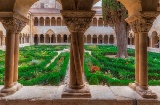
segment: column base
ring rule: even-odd
[[[9,87],[3,87],[0,92],[0,97],[3,97],[14,94],[14,93],[19,90],[24,86],[19,83],[17,81],[16,84],[15,82],[13,86],[8,88]]]
[[[73,89],[68,86],[70,85],[65,85],[65,86],[62,93],[61,97],[64,98],[91,98],[91,93],[90,92],[89,85],[88,84],[84,84],[86,85],[81,89]]]
[[[135,91],[138,86],[139,86],[138,83],[129,83],[129,87]]]
[[[153,93],[152,90],[148,89],[148,90],[141,89],[138,85],[136,88],[136,92],[141,96],[144,98],[146,98],[150,99],[148,98],[153,99],[157,99],[157,97],[156,93]]]

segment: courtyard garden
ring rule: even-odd
[[[64,49],[64,48],[68,48],[68,46],[28,46],[30,47],[25,47],[20,49],[19,62],[19,68],[18,66],[19,72],[19,82],[23,84],[24,85],[58,85],[63,79],[67,69],[69,61],[69,53],[61,52],[58,56],[58,52],[55,51],[60,51]],[[3,51],[0,51],[0,82],[1,86],[3,84],[4,76],[4,67],[5,55]],[[56,59],[52,62],[51,62],[54,57],[57,56]]]
[[[135,78],[134,73],[135,71],[134,66],[135,68],[135,63],[134,50],[132,49],[128,49],[129,58],[117,58],[115,57],[117,52],[117,47],[113,46],[85,46],[85,49],[91,51],[92,51],[91,56],[89,53],[85,53],[85,63],[84,67],[85,69],[85,73],[86,77],[90,84],[100,84],[105,85],[103,84],[110,85],[127,85],[131,82],[134,82]],[[160,54],[151,52],[149,52],[148,55],[148,69],[149,85],[159,85],[160,83],[160,64],[159,66],[160,60]]]
[[[67,71],[68,70],[69,58],[70,57],[69,52],[57,52],[70,47],[68,46],[29,46],[20,49],[19,62],[19,82],[26,86],[39,85],[58,85],[63,81]],[[127,85],[131,82],[134,82],[135,78],[134,73],[135,71],[134,66],[135,68],[135,63],[134,50],[132,49],[128,49],[128,53],[129,57],[127,58],[119,58],[115,57],[117,52],[117,47],[113,46],[99,46],[93,45],[95,46],[85,46],[85,50],[90,51],[91,51],[91,55],[87,52],[85,52],[84,71],[86,78],[90,85],[118,85],[116,86],[123,85]],[[160,54],[158,53],[149,52],[148,55],[148,67],[149,85],[159,85],[160,83]],[[4,84],[5,52],[0,50],[0,85]]]

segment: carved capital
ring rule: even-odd
[[[26,26],[26,22],[24,22],[20,20],[15,18],[9,18],[11,17],[7,18],[0,18],[0,20],[2,23],[5,29],[11,31],[15,33],[20,33],[25,26]]]
[[[62,10],[61,13],[63,17],[65,23],[70,31],[71,32],[85,32],[89,27],[93,17],[95,15],[95,11],[75,11],[71,10],[73,11]]]
[[[133,16],[131,16],[125,20],[130,24],[130,25],[132,29],[135,33],[139,32],[148,33],[150,29],[151,28],[154,21],[157,16],[158,16],[160,12],[154,11],[142,11],[138,13]]]

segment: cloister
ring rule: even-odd
[[[115,100],[110,101],[110,100],[105,101],[105,97],[104,97],[96,103],[96,99],[92,99],[88,101],[88,98],[91,98],[92,91],[90,91],[88,84],[84,83],[83,75],[84,53],[84,43],[109,43],[114,44],[114,35],[108,35],[111,37],[107,37],[107,35],[95,35],[91,36],[88,34],[85,35],[86,29],[87,31],[92,21],[93,26],[97,26],[102,25],[101,18],[93,18],[96,12],[92,8],[93,4],[94,4],[100,0],[57,0],[62,6],[61,12],[63,19],[59,17],[55,18],[45,18],[41,17],[39,18],[35,17],[35,26],[39,26],[48,25],[50,26],[55,25],[63,25],[63,21],[64,22],[69,31],[68,32],[68,36],[63,34],[59,34],[55,35],[53,30],[49,30],[48,32],[42,34],[36,33],[34,35],[34,40],[37,44],[40,43],[52,43],[61,42],[70,43],[70,77],[69,84],[65,85],[62,90],[60,94],[60,99],[56,100],[59,104],[76,104],[80,105],[81,102],[86,105],[86,103],[95,105],[100,104],[104,105],[108,103],[110,105],[114,105]],[[140,94],[138,95],[144,98],[151,99],[153,100],[145,100],[139,105],[159,105],[160,103],[158,98],[157,93],[152,92],[148,85],[148,76],[147,53],[147,46],[153,46],[158,42],[155,31],[148,37],[152,37],[151,43],[147,38],[148,34],[154,20],[159,14],[159,7],[157,7],[159,0],[118,0],[125,6],[128,11],[128,18],[126,18],[126,22],[128,22],[132,29],[135,34],[130,37],[134,36],[134,41],[131,39],[130,43],[132,44],[134,42],[135,46],[135,56],[136,60],[135,65],[135,82],[129,84],[129,87],[133,89],[136,92],[133,94]],[[22,43],[29,42],[32,38],[29,39],[27,35],[20,35],[21,31],[26,25],[29,21],[27,15],[30,8],[37,0],[26,0],[28,1],[20,0],[4,0],[6,1],[0,0],[0,20],[6,30],[6,39],[5,43],[3,37],[1,43],[2,44],[6,43],[5,69],[4,85],[0,92],[0,97],[7,97],[12,94],[21,91],[22,84],[18,83],[18,66],[19,46],[19,42]],[[137,105],[137,102],[127,100],[123,99],[116,100],[115,105]],[[6,105],[7,101],[2,98],[2,102],[0,98],[0,104]],[[16,99],[13,105],[20,105],[24,102],[16,103]],[[41,104],[47,104],[44,99]],[[40,103],[31,103],[34,105],[38,105]],[[28,105],[29,102],[25,102],[24,105]],[[66,100],[67,103],[61,103]],[[74,98],[82,98],[78,100]],[[143,101],[143,99],[140,98],[140,101]],[[100,89],[98,86],[96,90]],[[114,89],[116,91],[122,91]],[[8,104],[12,105],[11,103]]]

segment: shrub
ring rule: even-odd
[[[92,75],[89,81],[89,84],[92,85],[98,85],[99,83],[98,79],[96,75]]]

